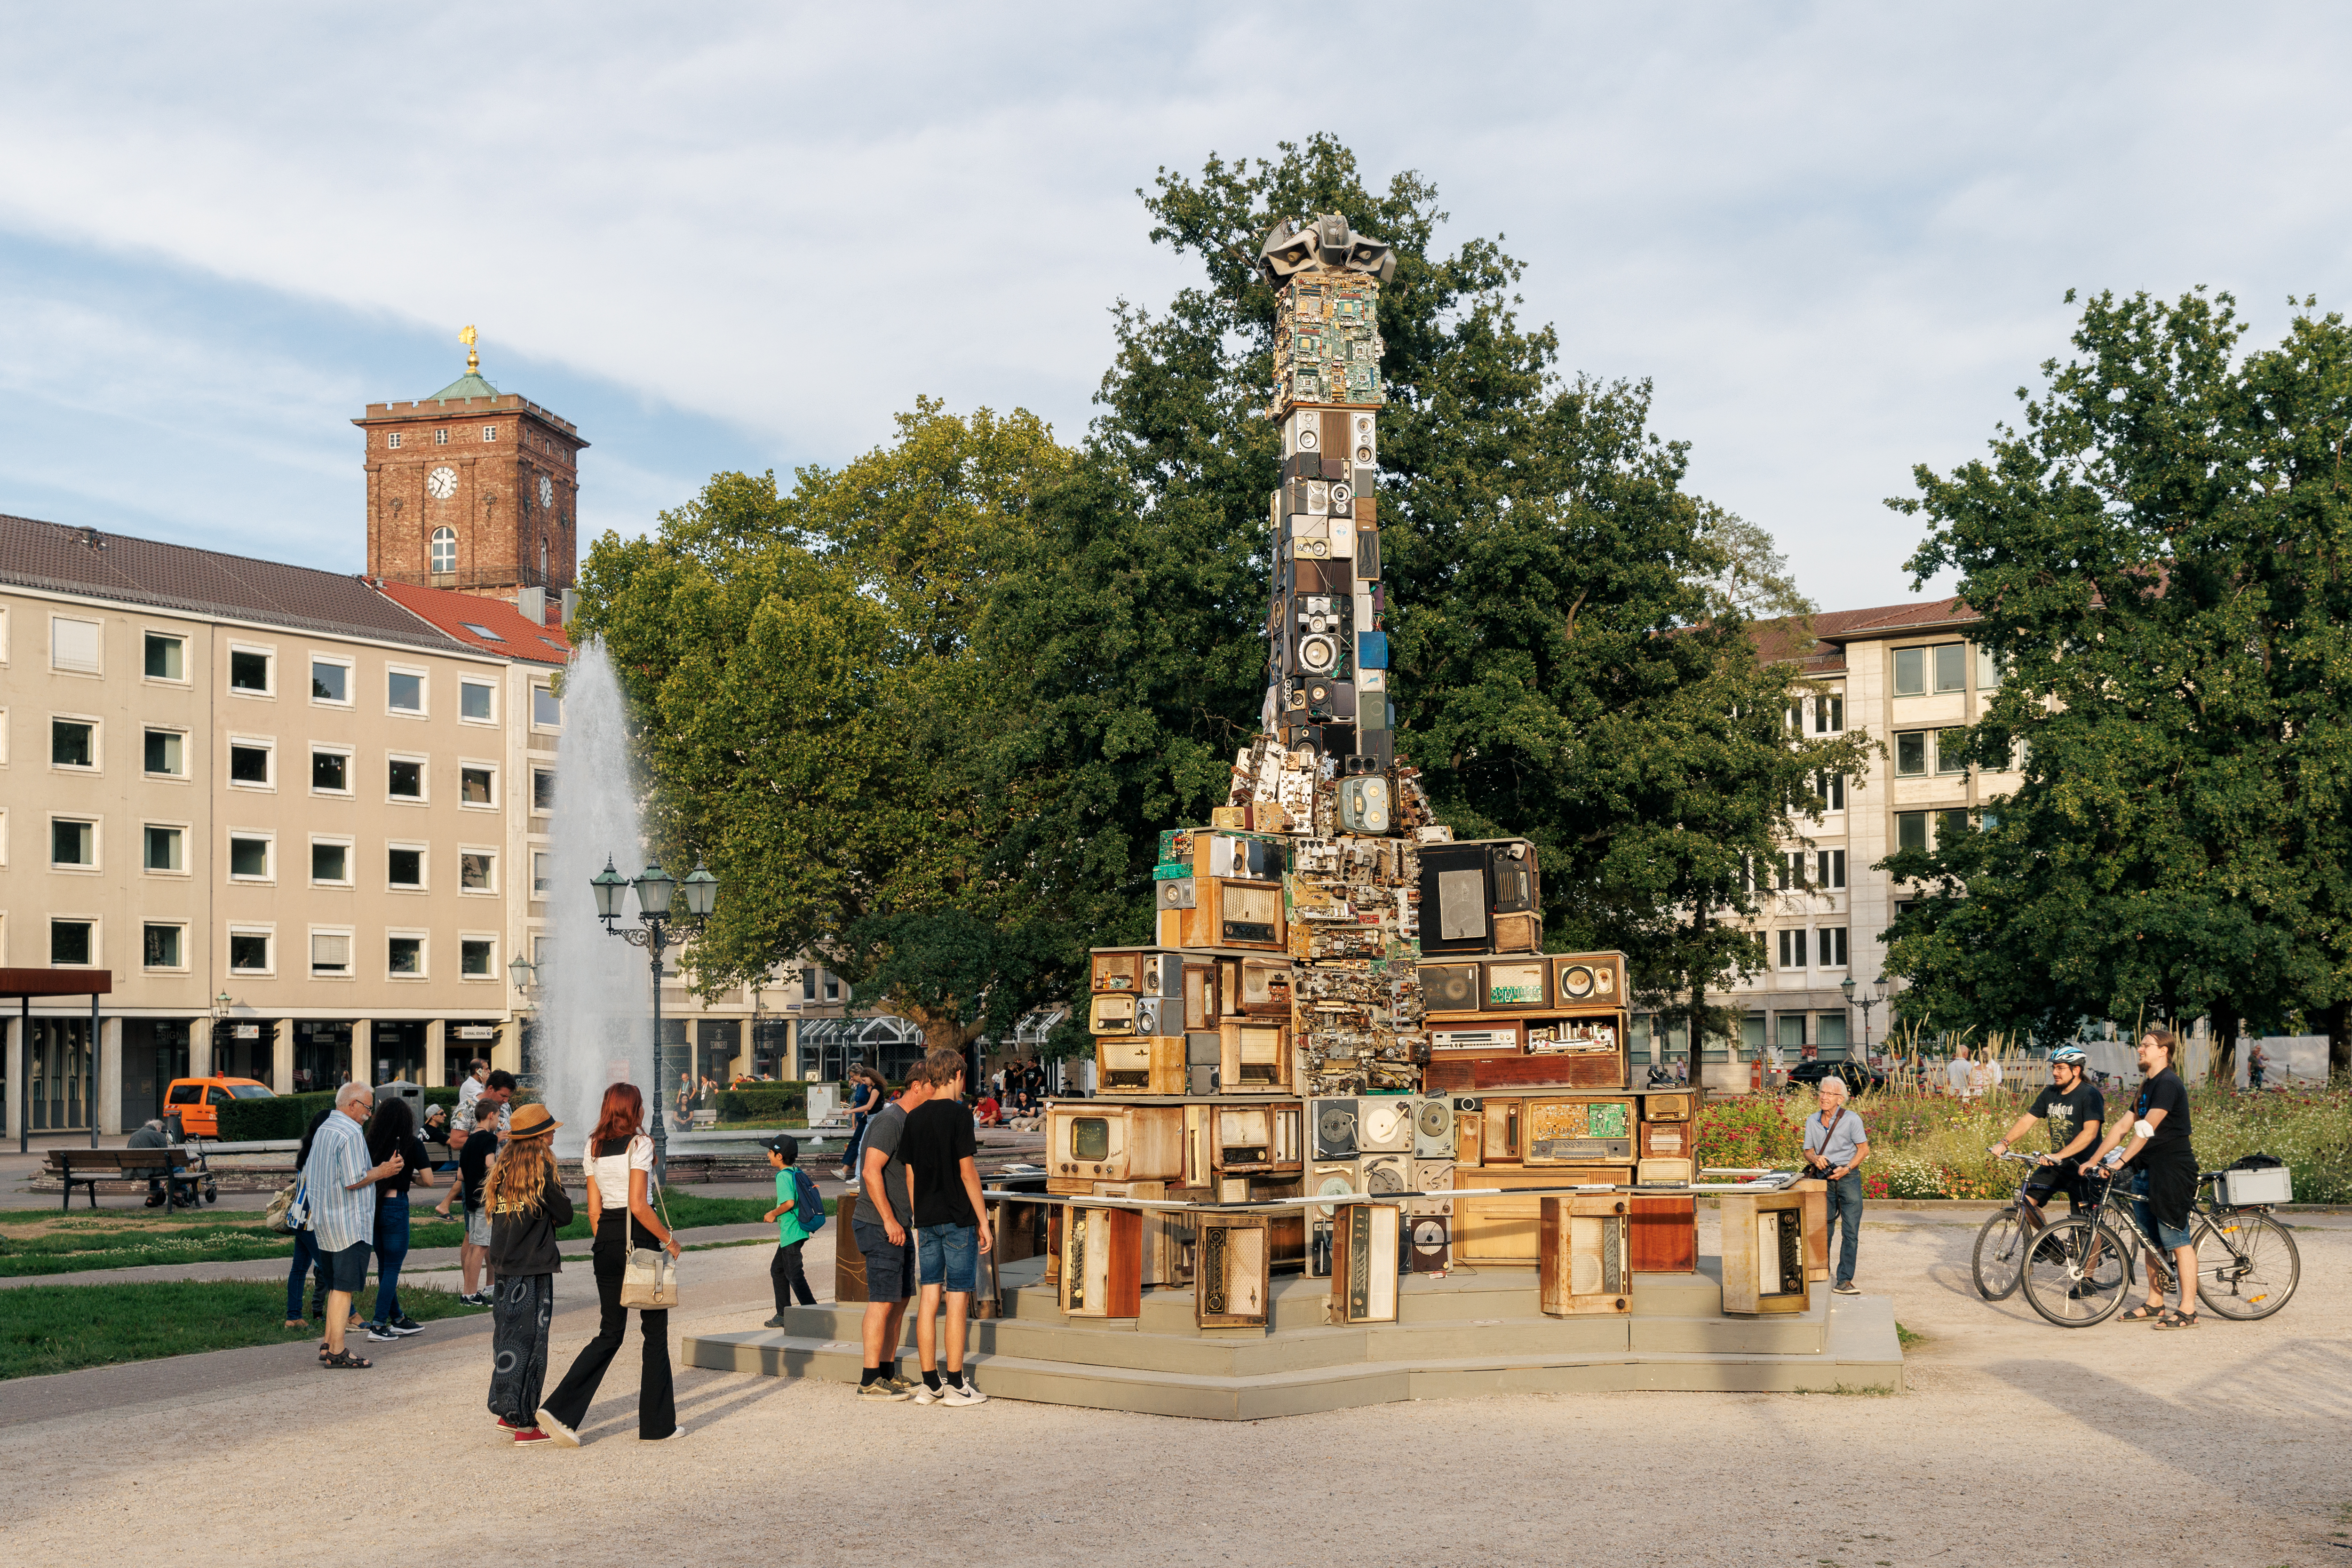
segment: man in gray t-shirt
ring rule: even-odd
[[[899,1150],[908,1112],[923,1102],[931,1089],[919,1063],[902,1097],[869,1117],[860,1156],[859,1194],[851,1226],[852,1237],[864,1261],[868,1305],[863,1321],[864,1359],[860,1399],[902,1401],[911,1397],[911,1386],[897,1377],[896,1360],[908,1302],[916,1289],[916,1258],[908,1171]]]

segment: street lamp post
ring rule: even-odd
[[[666,1121],[662,1110],[665,1084],[660,991],[666,951],[699,932],[714,907],[719,883],[700,864],[680,883],[656,865],[649,865],[634,881],[622,878],[609,856],[606,869],[591,879],[599,915],[608,932],[649,952],[653,984],[653,1072],[652,1115],[655,1166],[657,1177],[666,1180]],[[614,925],[621,913],[622,889],[635,889],[640,923],[632,929]],[[688,932],[677,934],[672,928],[680,919],[692,921]],[[683,913],[673,913],[673,902],[683,895]]]
[[[1849,1005],[1859,1005],[1863,1011],[1864,1026],[1864,1063],[1870,1061],[1871,1032],[1871,1012],[1877,1001],[1883,999],[1886,984],[1883,977],[1874,983],[1874,994],[1866,993],[1857,996],[1857,986],[1850,974],[1840,983],[1840,988]]]

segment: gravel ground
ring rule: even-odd
[[[998,1402],[971,1409],[856,1405],[846,1386],[688,1371],[677,1379],[686,1438],[656,1447],[635,1443],[629,1352],[591,1416],[585,1449],[513,1448],[483,1412],[487,1324],[436,1325],[359,1374],[318,1372],[307,1345],[275,1346],[0,1384],[0,1462],[12,1480],[0,1508],[14,1561],[40,1562],[163,1528],[177,1563],[287,1563],[352,1552],[389,1531],[436,1539],[469,1507],[495,1511],[497,1555],[567,1564],[890,1563],[931,1551],[982,1563],[1460,1563],[1866,1565],[2070,1564],[2108,1557],[2252,1565],[2333,1562],[2352,1533],[2352,1481],[2343,1465],[2352,1406],[2351,1218],[2297,1215],[2302,1290],[2278,1319],[2153,1337],[2146,1327],[2049,1328],[2022,1301],[1980,1302],[1967,1278],[1977,1215],[1887,1211],[1864,1227],[1862,1281],[1917,1333],[1904,1396],[1636,1394],[1530,1396],[1398,1405],[1243,1426]],[[674,1331],[751,1328],[768,1313],[764,1247],[695,1254]],[[593,1292],[578,1268],[560,1278],[553,1357],[558,1374],[593,1328]],[[812,1244],[811,1276],[830,1283],[830,1227]],[[204,1502],[159,1516],[154,1492]]]

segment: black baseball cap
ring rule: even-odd
[[[779,1134],[765,1145],[767,1150],[781,1156],[786,1164],[796,1164],[799,1146],[796,1139],[788,1134]]]

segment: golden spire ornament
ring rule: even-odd
[[[474,325],[469,324],[462,328],[457,339],[467,348],[467,369],[469,374],[478,374],[479,364],[478,354],[474,347],[478,338]]]

